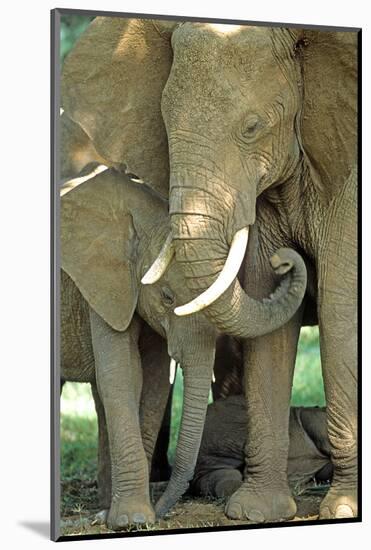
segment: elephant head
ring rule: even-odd
[[[121,332],[128,329],[136,312],[157,332],[167,339],[169,355],[182,366],[184,381],[184,398],[182,418],[172,475],[167,489],[157,507],[157,512],[162,515],[183,493],[193,475],[204,424],[215,356],[215,330],[201,314],[184,318],[177,317],[172,310],[178,304],[176,291],[184,283],[180,266],[173,262],[160,282],[147,287],[140,284],[141,278],[158,253],[169,231],[168,203],[148,187],[131,181],[128,177],[113,170],[107,170],[81,184],[61,197],[61,267],[69,275],[91,307],[114,329]]]
[[[353,84],[352,73],[354,35],[342,33],[203,23],[175,23],[129,19],[96,18],[65,63],[62,85],[63,106],[67,115],[81,126],[95,145],[97,152],[115,166],[136,174],[164,193],[169,193],[171,232],[168,242],[183,270],[190,296],[202,295],[177,314],[187,314],[206,307],[205,314],[222,330],[237,336],[251,337],[273,330],[287,321],[299,307],[305,288],[305,279],[293,274],[266,303],[254,302],[245,295],[236,278],[247,244],[248,227],[254,223],[257,197],[267,189],[299,177],[304,164],[319,193],[326,195],[329,181],[342,183],[339,174],[345,174],[344,166],[354,157],[349,132],[354,132],[354,114],[346,99]],[[280,273],[286,273],[299,259],[290,252],[282,251],[273,258],[273,267]],[[143,280],[150,283],[163,273],[166,263],[161,257],[155,266],[156,276],[148,276]],[[319,121],[331,130],[325,137],[321,132]],[[163,256],[171,258],[168,248]],[[324,89],[323,74],[327,77]]]

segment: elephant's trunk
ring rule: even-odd
[[[217,292],[211,291],[218,287],[218,279],[232,253],[226,241],[234,243],[238,235],[246,242],[247,228],[243,229],[242,217],[240,207],[228,208],[232,199],[230,195],[223,211],[223,198],[212,197],[210,183],[207,192],[199,186],[192,185],[192,179],[182,185],[172,178],[170,209],[172,233],[172,245],[175,249],[177,262],[182,265],[188,289],[198,297],[189,304],[176,309],[176,313],[189,314],[203,308],[205,316],[221,331],[236,337],[252,338],[272,332],[289,321],[299,307],[305,294],[307,279],[305,264],[299,254],[290,249],[279,249],[270,261],[276,273],[285,277],[274,293],[268,298],[260,302],[248,296],[242,288],[237,278],[238,264],[234,265],[233,279],[226,277],[228,285]],[[236,216],[236,220],[230,222],[230,211]],[[232,224],[235,230],[231,237],[227,238],[230,233]],[[243,249],[239,256],[239,262],[243,257]],[[244,216],[243,221],[247,219],[252,214]],[[246,208],[247,215],[250,208]]]
[[[164,493],[156,504],[155,508],[157,517],[161,519],[186,491],[193,476],[201,441],[207,408],[209,392],[211,384],[213,361],[207,361],[207,365],[203,364],[183,367],[184,379],[184,386],[183,409],[182,417],[173,469],[170,481]]]
[[[231,247],[225,264],[217,279],[201,294],[196,298],[187,304],[176,308],[174,312],[179,316],[189,315],[201,311],[214,302],[227,290],[237,276],[245,254],[248,241],[249,228],[243,228],[236,233],[232,241]]]
[[[229,244],[241,239],[246,246],[247,227],[254,218],[255,205],[248,201],[248,195],[253,200],[254,192],[241,197],[230,190],[224,194],[221,181],[214,182],[206,178],[201,181],[189,172],[185,176],[172,173],[171,182],[170,207],[171,224],[177,262],[182,264],[187,286],[194,296],[203,295],[199,301],[204,309],[205,316],[221,331],[237,337],[251,338],[271,332],[283,325],[292,317],[300,305],[305,293],[307,280],[305,264],[300,256],[291,249],[282,249],[276,252],[271,261],[272,266],[276,273],[285,276],[277,290],[268,298],[260,302],[248,296],[241,287],[236,277],[239,266],[234,264],[233,279],[226,278],[229,288],[223,288],[222,292],[214,293],[207,289],[212,286],[217,288],[219,276],[232,255]],[[190,314],[194,309],[180,308],[180,313]],[[213,295],[214,303],[204,299],[206,294]],[[243,258],[244,252],[243,247],[239,257],[240,262]],[[217,194],[213,193],[214,183],[218,190]]]
[[[281,283],[272,294],[261,302],[252,298],[245,293],[237,279],[219,300],[205,309],[205,316],[220,330],[232,336],[244,338],[253,338],[264,335],[277,329],[287,323],[299,308],[305,293],[307,282],[307,274],[305,265],[300,255],[290,248],[280,248],[271,259],[271,263],[275,272],[285,276]]]

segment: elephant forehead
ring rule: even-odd
[[[198,97],[198,109],[205,111],[205,101],[210,117],[214,109],[218,115],[222,113],[231,114],[238,106],[250,101],[255,102],[273,101],[275,95],[292,80],[292,40],[286,31],[278,32],[274,29],[261,27],[239,26],[236,32],[221,33],[209,24],[196,24],[188,23],[179,27],[173,36],[174,62],[163,99],[171,102],[171,96],[176,95],[178,104],[173,105],[174,112],[181,108],[179,93],[181,91],[181,98],[191,104],[192,98]],[[283,72],[283,66],[287,66]],[[202,116],[208,117],[207,113]]]
[[[257,61],[272,61],[273,57],[271,45],[272,35],[272,29],[267,27],[215,24],[186,23],[182,25],[174,32],[173,45],[176,51],[180,50],[189,62],[202,63],[207,65],[215,61],[227,67],[231,65],[236,66],[236,62],[242,64],[248,69],[253,69]]]

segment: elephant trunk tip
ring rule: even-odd
[[[182,485],[175,488],[170,481],[169,484],[165,491],[155,505],[156,518],[159,519],[163,518],[169,511],[177,502],[181,497],[188,489],[189,485],[189,481],[183,481]]]
[[[278,275],[284,275],[294,268],[296,266],[304,264],[303,260],[299,254],[292,249],[286,248],[279,248],[275,253],[270,259],[270,262],[273,269]]]

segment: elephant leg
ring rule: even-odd
[[[301,308],[289,323],[272,333],[244,344],[245,386],[247,409],[247,432],[245,452],[244,484],[230,498],[226,507],[227,516],[234,519],[247,518],[255,522],[282,520],[294,517],[296,510],[296,504],[292,497],[287,478],[287,467],[289,444],[289,414],[292,383],[302,312]]]
[[[169,369],[170,359],[168,354],[166,341],[160,336],[148,325],[144,324],[140,335],[139,346],[143,370],[143,385],[140,406],[140,421],[143,444],[148,461],[150,473],[152,469],[151,481],[156,481],[169,479],[170,467],[167,458],[167,452],[169,440],[170,413],[166,419],[165,414],[168,404],[172,407],[169,398],[171,385],[169,381]],[[157,444],[161,432],[161,442]]]
[[[327,407],[327,421],[332,463],[334,468],[333,477],[331,488],[321,505],[320,512],[320,518],[357,517],[357,367],[356,362],[357,354],[356,329],[351,322],[345,320],[336,324],[337,308],[332,301],[331,307],[325,299],[320,312],[320,328],[321,356]],[[356,312],[355,308],[352,313],[355,321]]]
[[[99,507],[103,510],[109,510],[111,499],[111,467],[109,445],[107,428],[105,414],[103,404],[100,398],[97,387],[95,383],[91,383],[91,387],[97,415],[98,425],[98,495]]]
[[[228,517],[235,519],[247,518],[255,522],[272,521],[293,518],[296,512],[296,505],[288,485],[287,474],[287,466],[289,446],[289,413],[293,374],[303,310],[303,304],[288,323],[270,334],[243,342],[244,379],[247,415],[247,433],[246,437],[244,481],[242,485],[230,498],[226,506],[226,513]],[[261,299],[272,291],[277,283],[267,267],[267,260],[261,268],[257,261],[247,261],[246,278],[246,285],[249,293]],[[260,261],[263,262],[263,255],[260,253]]]
[[[320,518],[326,519],[331,518],[356,517],[358,512],[357,505],[357,341],[357,294],[356,251],[357,236],[356,231],[355,208],[349,209],[346,193],[344,199],[336,206],[336,218],[342,220],[342,225],[333,223],[329,230],[326,248],[319,259],[319,322],[322,366],[326,398],[327,426],[332,461],[334,469],[331,487],[320,507]],[[348,214],[354,210],[354,221]]]
[[[107,521],[108,527],[115,530],[123,529],[130,524],[141,523],[154,523],[155,515],[150,502],[148,466],[140,432],[139,407],[142,384],[142,370],[138,348],[139,322],[135,316],[127,331],[123,332],[114,331],[99,315],[90,309],[91,330],[96,370],[97,387],[105,410],[109,441],[112,475],[112,499]]]

